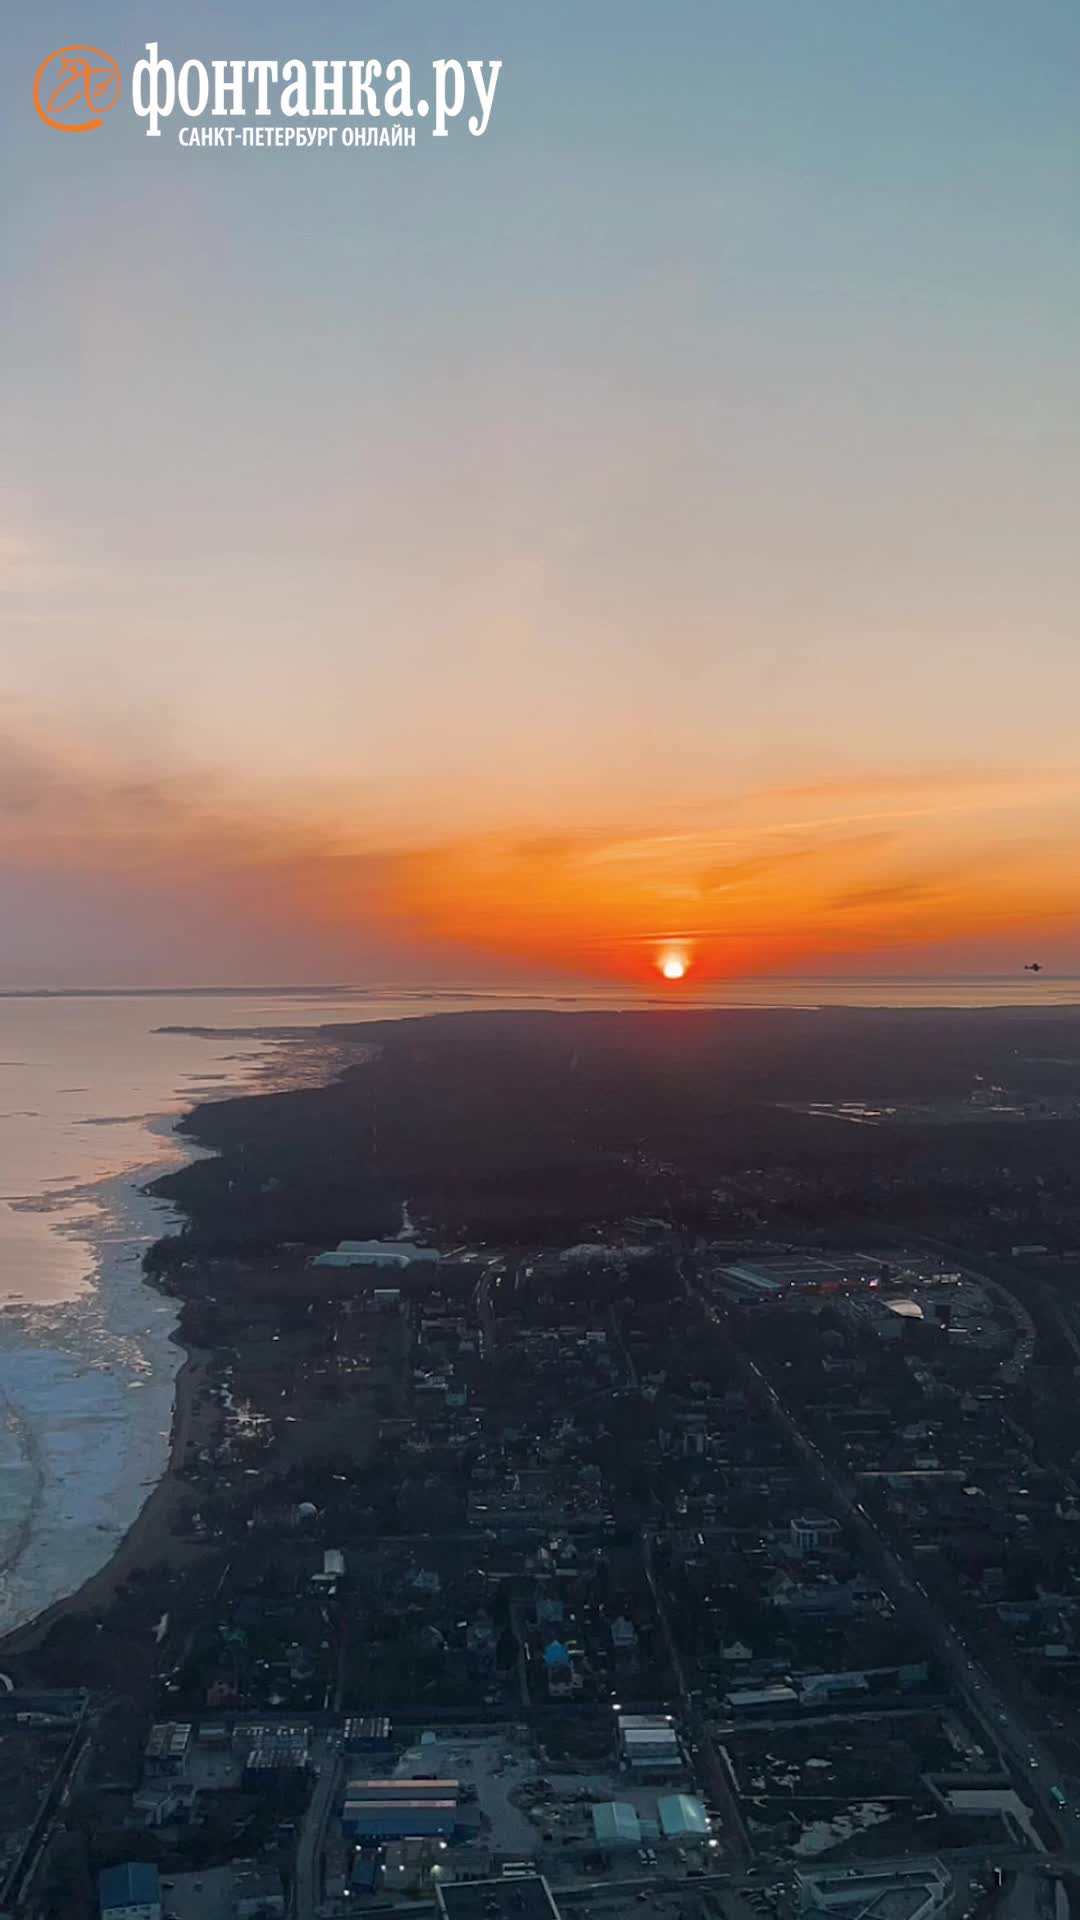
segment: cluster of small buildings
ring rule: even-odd
[[[742,1797],[798,1851],[783,1795],[810,1802],[815,1756],[783,1763],[799,1788],[781,1786],[757,1735],[884,1705],[906,1714],[940,1682],[930,1650],[895,1614],[852,1518],[822,1508],[822,1487],[723,1342],[685,1341],[686,1296],[632,1299],[617,1261],[601,1308],[566,1283],[574,1255],[549,1255],[530,1268],[484,1255],[465,1284],[452,1262],[406,1241],[346,1241],[311,1263],[324,1274],[355,1275],[368,1332],[401,1361],[370,1424],[371,1457],[354,1473],[328,1443],[322,1465],[284,1481],[266,1526],[251,1524],[252,1567],[233,1574],[214,1633],[214,1698],[182,1697],[146,1743],[144,1791],[156,1793],[154,1825],[180,1816],[208,1751],[229,1755],[236,1790],[260,1802],[302,1801],[325,1757],[309,1723],[332,1682],[344,1702],[332,1881],[342,1901],[381,1889],[433,1893],[447,1920],[493,1920],[517,1897],[519,1920],[558,1915],[548,1882],[522,1872],[517,1895],[479,1894],[488,1860],[512,1866],[511,1840],[558,1878],[625,1847],[677,1874],[704,1872],[728,1838],[713,1800],[724,1742],[744,1757]],[[865,1500],[905,1510],[918,1554],[941,1512],[965,1511],[1005,1491],[987,1528],[1045,1491],[1022,1435],[1003,1415],[1004,1368],[1023,1363],[1025,1329],[990,1293],[978,1300],[961,1277],[858,1257],[790,1257],[784,1262],[738,1262],[711,1279],[715,1291],[788,1339],[791,1399],[815,1440]],[[545,1751],[522,1770],[502,1844],[458,1754],[444,1742],[428,1772],[403,1762],[392,1731],[420,1699],[442,1720],[460,1709],[462,1724],[567,1705],[550,1724],[580,1722],[581,1786],[560,1795],[560,1764]],[[939,1870],[922,1862],[918,1874],[800,1872],[799,1899],[808,1912],[846,1911],[852,1920],[936,1920]],[[981,1588],[1004,1630],[1038,1629],[1072,1663],[1072,1611],[1049,1581],[1044,1597]],[[692,1740],[661,1707],[682,1694],[682,1667],[702,1712]],[[1080,1540],[1080,1503],[1057,1490],[1061,1528]],[[602,1718],[606,1747],[594,1760],[588,1741]]]
[[[785,1309],[804,1318],[804,1343],[820,1342],[821,1364],[814,1383],[793,1379],[794,1404],[824,1453],[856,1486],[865,1510],[905,1543],[925,1588],[966,1609],[971,1634],[1009,1647],[1035,1686],[1049,1694],[1064,1687],[1080,1700],[1080,1485],[1071,1472],[1054,1469],[1018,1414],[1015,1389],[1035,1353],[1035,1330],[1024,1304],[995,1282],[963,1277],[929,1297],[922,1282],[890,1306],[844,1299],[824,1335],[815,1334],[817,1308],[805,1301]],[[883,1328],[890,1336],[888,1358],[880,1353]]]
[[[610,1503],[597,1467],[583,1462],[577,1473],[567,1477],[558,1469],[561,1463],[557,1458],[549,1465],[519,1466],[501,1463],[486,1454],[476,1463],[467,1502],[467,1523],[474,1528],[519,1531],[530,1528],[557,1529],[589,1523],[603,1527],[611,1522]],[[552,1452],[550,1443],[544,1450]]]
[[[238,1721],[230,1727],[224,1723],[206,1722],[196,1728],[190,1723],[158,1722],[152,1727],[144,1749],[144,1780],[149,1783],[165,1784],[175,1791],[185,1784],[194,1787],[199,1772],[195,1758],[197,1748],[213,1754],[229,1753],[235,1763],[238,1781],[247,1790],[265,1791],[287,1776],[298,1777],[308,1774],[311,1764],[311,1727],[299,1721],[257,1722]],[[160,1815],[152,1824],[161,1824]]]

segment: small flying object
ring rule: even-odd
[[[1025,963],[1024,970],[1034,973],[1040,973],[1043,969],[1041,963],[1035,962],[1033,963]]]

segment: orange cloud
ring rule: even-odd
[[[0,865],[11,869],[153,877],[269,923],[306,927],[334,953],[369,951],[372,937],[393,953],[409,952],[437,973],[444,964],[555,975],[647,981],[666,949],[688,955],[694,982],[786,969],[816,970],[872,963],[875,952],[918,954],[950,944],[1029,942],[1042,929],[1080,929],[1074,874],[1080,870],[1080,783],[1054,773],[1031,780],[1012,770],[994,779],[988,774],[873,775],[737,794],[710,809],[624,825],[585,824],[577,831],[493,833],[402,842],[354,816],[331,820],[327,809],[283,792],[274,808],[217,780],[128,770],[108,758],[21,725],[0,738]],[[821,797],[842,791],[851,806],[821,814]]]
[[[979,820],[958,834],[832,831],[802,846],[768,847],[700,866],[703,835],[615,834],[606,842],[594,835],[538,849],[494,836],[439,845],[387,861],[381,910],[420,936],[529,961],[557,970],[627,978],[647,978],[664,948],[674,945],[692,954],[698,980],[838,962],[898,944],[912,949],[962,937],[1006,933],[1077,915],[1072,878],[1080,844],[1076,817],[1052,854],[1041,854],[1029,844],[987,846],[987,823]]]

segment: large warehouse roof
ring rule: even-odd
[[[346,1800],[386,1800],[429,1801],[456,1800],[460,1794],[460,1782],[455,1778],[412,1778],[404,1776],[388,1778],[354,1778],[347,1781]]]
[[[659,1798],[657,1808],[662,1832],[666,1838],[707,1838],[709,1834],[709,1825],[705,1809],[701,1801],[686,1795],[677,1794]]]
[[[120,1909],[141,1905],[150,1906],[160,1903],[160,1884],[158,1866],[136,1861],[105,1869],[98,1874],[99,1905],[103,1914]]]
[[[641,1837],[640,1819],[636,1810],[630,1803],[614,1801],[596,1804],[591,1808],[595,1838],[602,1844],[639,1844]]]

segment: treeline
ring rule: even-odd
[[[183,1230],[155,1243],[146,1263],[151,1276],[163,1277],[185,1261],[207,1256],[239,1258],[289,1244],[325,1246],[345,1237],[360,1238],[395,1233],[401,1225],[401,1200],[373,1170],[369,1120],[353,1092],[337,1082],[326,1088],[210,1103],[195,1110],[179,1130],[211,1153],[160,1179],[151,1190],[180,1208],[185,1216]]]
[[[1080,1027],[1077,1017],[827,1010],[814,1013],[473,1014],[388,1023],[364,1031],[374,1044],[371,1057],[322,1089],[215,1102],[195,1110],[184,1130],[212,1154],[157,1184],[187,1215],[188,1230],[153,1256],[157,1270],[207,1252],[240,1255],[292,1242],[307,1246],[398,1232],[406,1201],[414,1218],[444,1242],[559,1245],[593,1237],[630,1215],[650,1215],[684,1227],[731,1232],[753,1225],[761,1203],[803,1223],[865,1213],[903,1184],[933,1190],[938,1213],[955,1193],[980,1200],[1033,1189],[1067,1206],[1075,1199],[1077,1121],[934,1123],[858,1127],[792,1110],[784,1101],[970,1094],[978,1072],[1003,1082],[1021,1065],[1019,1040],[1042,1057]]]

